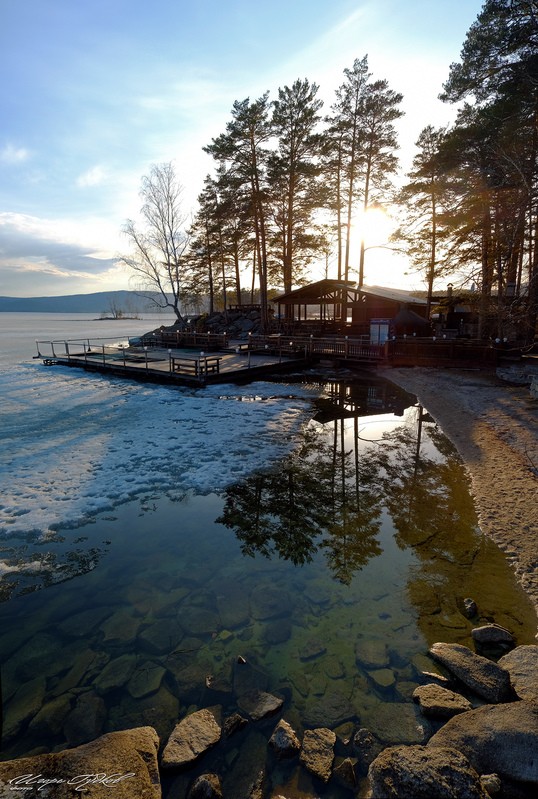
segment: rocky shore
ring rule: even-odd
[[[429,368],[387,369],[383,376],[416,395],[456,447],[469,472],[481,530],[503,550],[511,563],[522,586],[533,602],[538,613],[538,399],[531,391],[531,380],[538,381],[538,364],[511,368],[494,373],[480,370],[454,370]]]

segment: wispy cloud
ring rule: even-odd
[[[104,167],[100,165],[95,165],[79,176],[76,181],[76,185],[80,188],[94,187],[102,184],[106,179],[107,173]]]
[[[15,165],[27,161],[30,157],[30,151],[22,147],[17,147],[10,143],[7,143],[0,151],[0,162],[10,165]]]

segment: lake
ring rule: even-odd
[[[148,724],[156,728],[163,742],[185,712],[220,704],[226,716],[243,711],[246,689],[261,689],[283,699],[282,715],[301,735],[304,729],[323,726],[337,731],[337,755],[354,754],[348,742],[359,728],[369,728],[383,744],[423,742],[432,731],[410,697],[426,671],[436,670],[426,651],[434,641],[472,643],[462,599],[474,598],[482,621],[494,621],[510,629],[520,644],[534,642],[534,613],[501,552],[478,529],[466,473],[451,444],[416,399],[376,376],[314,370],[279,381],[192,389],[141,385],[61,367],[46,367],[34,359],[36,339],[139,334],[164,322],[157,320],[105,322],[72,316],[0,314],[1,340],[10,342],[0,361],[1,433],[5,444],[0,460],[3,488],[0,564],[0,641],[4,716],[3,759],[80,744],[108,731]],[[164,796],[183,799],[194,774],[215,770],[222,776],[225,796],[244,796],[264,763],[272,792],[337,799],[350,794],[333,780],[323,786],[292,762],[274,763],[267,744],[278,717],[253,722],[213,749],[189,774],[165,776]]]

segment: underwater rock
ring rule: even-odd
[[[355,645],[355,654],[356,662],[367,669],[383,668],[389,665],[388,647],[386,642],[379,639],[359,639]]]
[[[509,673],[512,686],[519,698],[527,700],[538,701],[538,645],[524,645],[516,648],[509,653],[505,655],[498,661],[498,665],[505,669]]]
[[[185,631],[191,635],[196,636],[209,635],[219,630],[222,625],[221,620],[217,613],[210,609],[198,607],[193,605],[183,604],[181,607],[181,624]]]
[[[318,699],[309,702],[303,714],[305,724],[314,727],[324,724],[334,727],[346,721],[355,716],[355,711],[348,697],[339,688],[334,688],[329,690]]]
[[[471,629],[471,635],[474,641],[480,644],[505,644],[513,646],[515,643],[515,639],[508,629],[496,624],[489,624]]]
[[[356,761],[349,757],[344,758],[336,758],[333,770],[333,778],[341,785],[349,790],[354,791],[357,786],[357,779],[355,769]]]
[[[68,717],[64,728],[64,732],[66,739],[71,746],[75,746],[86,743],[95,739],[101,734],[107,713],[105,703],[101,697],[92,692],[87,692],[79,695],[75,707]]]
[[[113,646],[119,645],[126,646],[134,643],[137,637],[141,624],[141,618],[132,616],[126,609],[122,607],[104,622],[101,628],[104,634],[104,643]]]
[[[278,712],[284,703],[283,699],[263,691],[254,690],[250,692],[242,694],[238,699],[238,706],[248,714],[252,720],[257,721],[268,716],[273,715]]]
[[[413,699],[418,702],[424,715],[429,716],[443,718],[450,718],[455,715],[472,709],[471,703],[464,697],[459,694],[435,684],[426,684],[428,685],[418,686],[413,693]]]
[[[277,645],[286,641],[291,637],[292,627],[291,623],[289,619],[280,619],[272,622],[269,622],[266,626],[264,632],[264,638],[267,643],[272,646]]]
[[[327,651],[325,645],[320,641],[316,639],[311,639],[302,646],[299,652],[299,656],[302,661],[306,661],[314,659],[322,655]]]
[[[471,598],[465,598],[462,600],[463,612],[467,619],[471,619],[475,617],[478,612],[478,608],[476,602]]]
[[[101,652],[97,652],[91,649],[86,649],[77,656],[71,669],[63,676],[55,687],[51,691],[51,696],[59,696],[86,683],[87,684],[91,683],[92,677],[98,675],[109,661],[110,657],[107,653]]]
[[[300,753],[300,760],[306,769],[324,782],[328,782],[330,777],[334,758],[334,746],[336,742],[336,735],[332,730],[325,728],[318,728],[311,730],[305,730],[302,746]]]
[[[159,741],[155,730],[149,727],[109,733],[91,742],[73,749],[27,757],[0,763],[0,795],[5,796],[17,795],[8,781],[27,774],[42,775],[44,779],[54,779],[62,781],[37,791],[36,795],[60,799],[70,799],[75,796],[88,794],[95,797],[109,795],[117,799],[131,799],[141,797],[145,799],[161,799],[161,790],[157,759]],[[110,778],[109,785],[84,782],[85,776],[105,774]],[[77,785],[69,785],[66,781],[67,777],[81,780]]]
[[[367,723],[369,729],[382,741],[389,745],[404,744],[423,744],[428,739],[430,732],[430,726],[421,714],[419,710],[414,704],[394,702],[379,702],[374,705],[364,717],[363,721]]]
[[[138,699],[155,693],[160,687],[161,683],[166,671],[160,664],[148,661],[138,665],[132,676],[126,686],[129,693],[133,698]]]
[[[180,704],[178,698],[171,693],[165,686],[161,685],[160,689],[154,694],[135,700],[127,693],[123,695],[120,704],[110,708],[108,714],[109,726],[115,728],[131,726],[153,726],[160,731],[168,732],[173,729],[180,714]]]
[[[18,689],[8,704],[5,713],[3,723],[3,736],[5,740],[9,740],[17,735],[25,723],[39,712],[42,706],[46,689],[46,681],[44,676],[40,676],[35,678],[22,686]]]
[[[58,624],[59,631],[64,634],[73,637],[86,637],[107,618],[111,615],[111,610],[107,608],[98,607],[82,611],[69,616]]]
[[[234,663],[233,668],[233,687],[235,692],[238,696],[256,690],[265,691],[269,684],[269,678],[267,674],[259,668],[243,658],[241,662],[238,658]]]
[[[54,737],[61,734],[65,721],[70,713],[74,697],[72,694],[66,694],[55,698],[43,705],[41,709],[31,721],[29,725],[29,731],[33,734],[40,735],[44,737]]]
[[[213,773],[199,775],[194,781],[187,794],[187,799],[222,799],[223,795],[221,782],[219,776]]]
[[[510,677],[508,672],[493,662],[481,656],[474,653],[466,647],[458,644],[436,643],[429,650],[432,656],[437,660],[465,685],[471,690],[490,703],[502,702],[509,697],[510,689]]]
[[[391,688],[395,685],[396,680],[394,672],[388,668],[370,670],[367,672],[369,676],[374,684],[374,686],[382,691],[385,691]]]
[[[103,695],[117,688],[123,687],[130,679],[137,665],[137,657],[133,654],[125,654],[108,662],[103,670],[96,679],[94,684],[99,694]]]
[[[289,723],[282,718],[275,728],[269,741],[269,744],[278,758],[287,758],[292,757],[298,753],[301,747],[300,742],[295,732]]]
[[[255,586],[250,595],[250,605],[252,617],[260,621],[287,615],[293,604],[291,600],[288,592],[270,583]]]
[[[161,764],[163,768],[183,768],[192,764],[221,739],[221,706],[215,706],[194,712],[182,719],[175,727],[168,739],[161,758]]]
[[[249,722],[244,717],[237,713],[233,713],[233,714],[225,718],[223,725],[223,732],[226,737],[230,737],[240,730],[247,726]]]
[[[353,738],[352,748],[356,758],[356,765],[357,773],[363,776],[367,774],[370,764],[374,761],[378,754],[382,751],[383,747],[381,743],[371,731],[365,728],[360,728],[355,734]]]
[[[249,613],[249,607],[245,591],[241,586],[234,582],[219,587],[217,594],[217,607],[221,622],[223,626],[233,630],[248,624],[250,620]]]
[[[139,634],[137,641],[140,647],[151,654],[165,654],[169,653],[179,645],[185,634],[183,629],[177,621],[164,618],[156,621],[149,626],[144,628]]]
[[[400,746],[386,749],[376,758],[369,768],[368,777],[370,785],[370,799],[401,799],[406,796],[415,799],[488,799],[488,795],[481,786],[479,776],[464,756],[455,749],[445,748],[427,748],[423,746]]]

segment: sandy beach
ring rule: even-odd
[[[416,395],[458,450],[469,472],[481,530],[493,539],[506,554],[522,586],[532,600],[538,616],[538,401],[532,398],[528,386],[515,385],[488,371],[421,368],[395,368],[384,371],[385,377]]]

